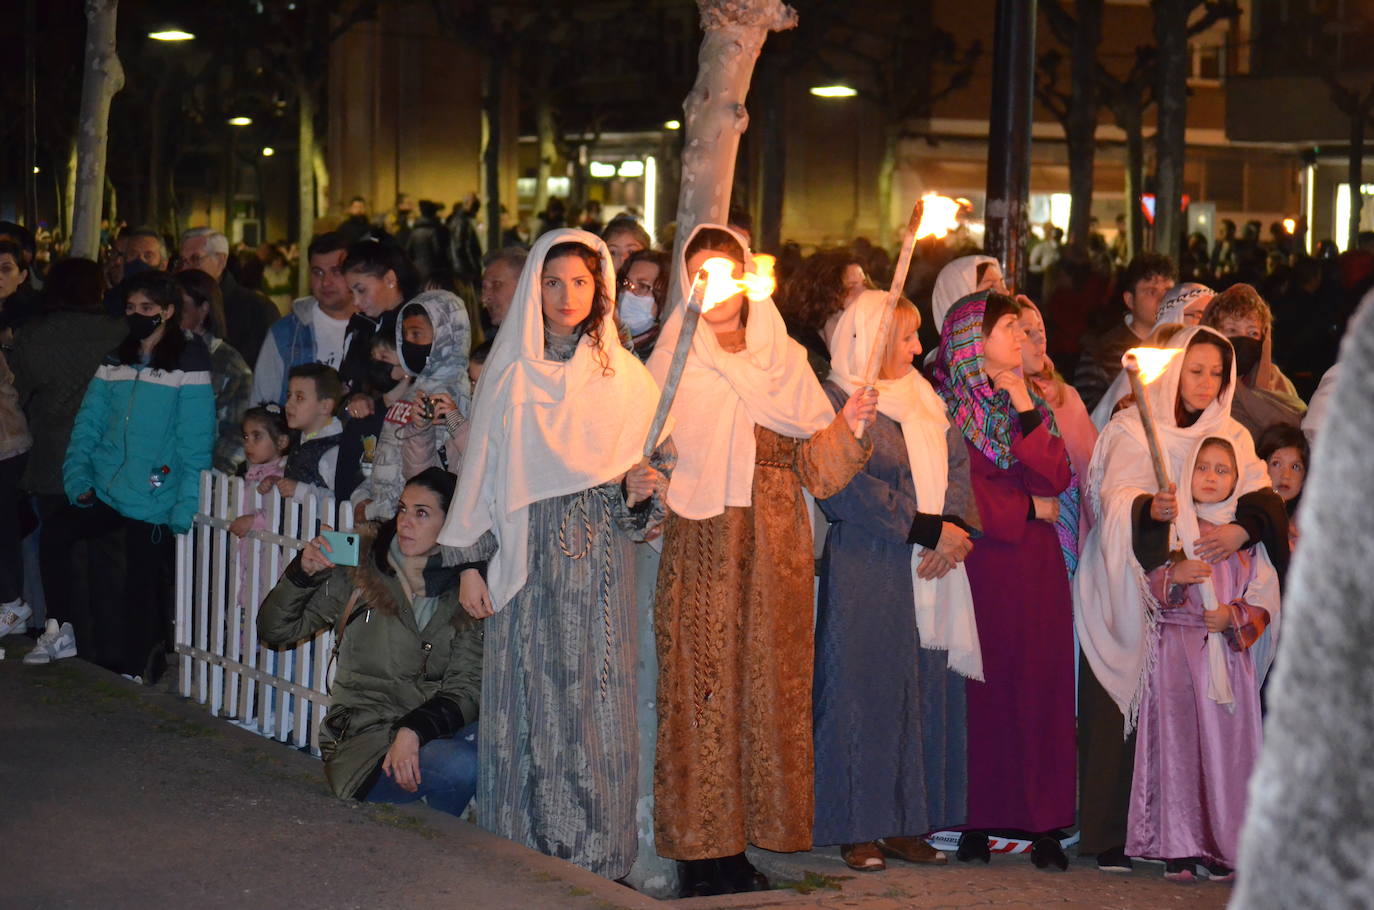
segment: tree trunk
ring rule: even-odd
[[[1192,3],[1188,0],[1154,0],[1154,30],[1158,56],[1156,91],[1158,110],[1156,141],[1155,222],[1155,250],[1176,259],[1181,247],[1183,220],[1181,209],[1183,176],[1186,147],[1187,81],[1189,71],[1188,16]]]
[[[558,154],[554,113],[550,83],[551,54],[540,54],[536,79],[536,97],[535,102],[537,147],[538,153],[537,182],[534,206],[536,212],[543,212],[547,210],[550,195],[548,186]]]
[[[769,32],[795,27],[796,11],[778,0],[697,0],[704,36],[699,53],[697,78],[684,103],[684,142],[672,276],[668,300],[674,303],[682,299],[681,255],[687,237],[697,225],[708,222],[725,223],[728,214],[740,135],[747,129],[749,118],[744,103],[758,56]]]
[[[779,59],[766,59],[762,70],[760,84],[763,108],[760,135],[760,161],[762,173],[760,182],[758,248],[776,256],[781,250],[781,233],[786,175],[785,110],[785,87],[786,74]]]
[[[73,210],[71,256],[98,259],[100,224],[105,171],[109,112],[112,98],[124,85],[124,73],[116,52],[117,0],[85,0],[87,27],[82,95],[79,117],[76,191]]]
[[[1076,24],[1072,49],[1071,77],[1073,84],[1065,125],[1069,166],[1071,199],[1069,233],[1069,244],[1081,251],[1086,250],[1091,229],[1097,125],[1098,118],[1097,59],[1101,37],[1103,0],[1075,0]]]
[[[487,54],[482,98],[484,134],[485,143],[482,154],[485,189],[485,206],[487,213],[487,247],[489,251],[501,248],[503,231],[500,192],[500,162],[504,91],[503,87],[506,49],[500,47],[492,47]]]
[[[73,215],[76,193],[78,166],[78,139],[74,136],[68,146],[68,153],[65,174],[65,191],[62,195],[61,204],[61,224],[64,237],[68,245],[69,255],[72,238]]]
[[[1350,185],[1348,235],[1346,250],[1351,251],[1359,248],[1358,237],[1360,229],[1363,204],[1362,183],[1362,165],[1364,149],[1364,120],[1368,112],[1367,107],[1357,103],[1355,111],[1351,118],[1351,130],[1348,163],[1348,179]]]
[[[1133,258],[1144,248],[1145,222],[1141,201],[1144,169],[1145,143],[1143,132],[1143,111],[1138,107],[1119,124],[1126,131],[1125,197],[1129,244],[1128,255]]]
[[[326,157],[320,143],[316,141],[312,163],[316,189],[315,206],[316,213],[329,212],[329,172]],[[302,255],[306,251],[302,249]]]
[[[163,104],[169,78],[165,69],[159,77],[153,93],[148,124],[149,155],[148,160],[148,195],[144,218],[145,224],[160,232],[163,224],[162,210],[163,206],[162,189],[166,176],[163,163]]]
[[[315,164],[315,99],[309,80],[304,76],[297,78],[296,85],[298,116],[298,149],[297,160],[298,206],[297,242],[299,250],[299,260],[296,293],[302,297],[309,295],[309,274],[307,251],[313,235],[316,217]]]
[[[885,133],[883,151],[878,172],[877,200],[878,216],[878,226],[875,237],[875,245],[886,250],[891,239],[892,202],[894,194],[894,184],[901,139],[901,124],[890,123]]]

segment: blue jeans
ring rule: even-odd
[[[405,804],[424,798],[432,808],[457,816],[463,812],[475,793],[478,763],[478,722],[473,722],[451,736],[430,741],[422,746],[419,753],[421,783],[415,792],[405,791],[383,771],[363,799],[368,802]]]

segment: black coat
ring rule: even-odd
[[[256,361],[270,327],[280,316],[275,305],[265,297],[249,289],[242,287],[226,268],[220,280],[226,323],[225,340],[247,360]]]

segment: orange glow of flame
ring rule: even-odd
[[[1148,384],[1163,374],[1172,360],[1181,353],[1183,349],[1175,348],[1164,349],[1145,347],[1139,347],[1128,350],[1123,357],[1123,366],[1130,370],[1133,362],[1142,382]]]
[[[759,255],[754,258],[755,272],[745,273],[742,278],[734,278],[733,273],[736,264],[725,257],[711,257],[701,267],[694,290],[694,296],[699,296],[701,312],[705,312],[742,292],[751,300],[762,300],[772,295],[776,285],[773,271],[775,259],[771,256]]]
[[[917,240],[929,237],[943,237],[959,228],[958,215],[962,207],[961,201],[930,192],[922,197],[923,206],[921,218],[915,236]]]

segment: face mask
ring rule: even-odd
[[[382,361],[369,360],[367,370],[368,383],[374,389],[383,393],[389,392],[395,388],[399,381],[392,376],[393,365]]]
[[[130,337],[140,342],[152,335],[163,322],[161,314],[150,316],[137,313],[128,313],[126,317]]]
[[[1249,375],[1251,371],[1258,363],[1262,355],[1262,342],[1246,336],[1229,338],[1235,351],[1237,377],[1244,377]]]
[[[423,370],[427,362],[432,349],[432,344],[421,345],[406,341],[402,341],[401,346],[401,357],[404,363],[412,373],[419,375]]]
[[[651,329],[655,322],[655,302],[653,298],[626,292],[620,296],[618,313],[621,321],[633,335],[638,335]]]

